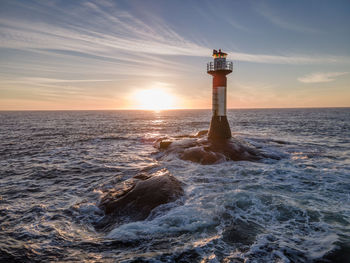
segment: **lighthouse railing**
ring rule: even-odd
[[[233,69],[233,62],[227,61],[225,62],[217,63],[211,62],[207,63],[207,72],[219,70],[227,70],[232,71]]]

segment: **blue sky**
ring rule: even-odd
[[[212,49],[222,49],[229,54],[229,59],[234,61],[234,71],[228,78],[228,108],[292,107],[309,107],[350,106],[350,1],[149,1],[145,0],[115,1],[110,0],[82,1],[7,1],[1,0],[0,5],[0,110],[41,109],[114,109],[139,108],[132,96],[149,89],[163,90],[174,98],[172,108],[211,108],[211,77],[206,74],[206,62],[210,61]]]

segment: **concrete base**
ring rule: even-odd
[[[229,139],[232,137],[231,132],[228,121],[226,116],[212,116],[212,118],[208,135],[208,138],[211,140],[222,140]]]

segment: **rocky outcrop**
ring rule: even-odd
[[[268,156],[244,141],[234,137],[226,140],[211,140],[206,138],[207,131],[203,131],[194,136],[189,136],[186,138],[185,136],[170,138],[163,138],[156,142],[156,147],[160,149],[165,154],[176,154],[181,159],[204,164],[213,164],[228,160],[239,161],[245,160],[248,161],[256,161],[265,158],[276,158],[271,156]]]
[[[183,195],[183,191],[181,183],[165,169],[163,169],[151,175],[142,174],[126,181],[112,189],[102,197],[99,207],[104,210],[105,216],[101,221],[97,223],[96,228],[101,229],[107,228],[107,227],[119,222],[145,220],[153,209],[160,205],[175,201],[178,198]]]

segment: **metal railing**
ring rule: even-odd
[[[219,70],[225,70],[232,71],[233,69],[233,62],[227,61],[225,62],[218,62],[220,63],[208,62],[207,65],[207,72]]]

